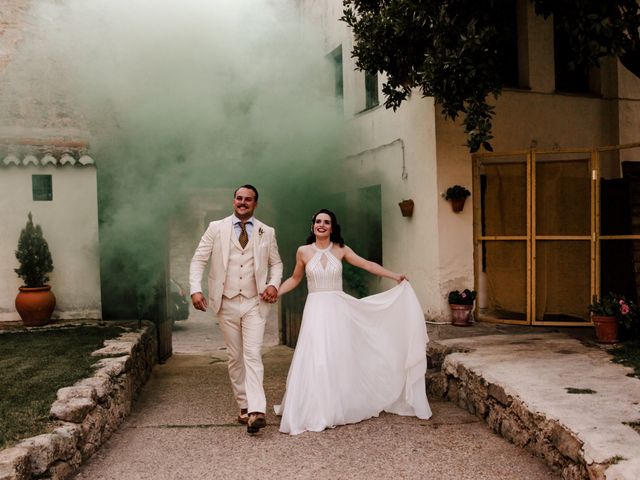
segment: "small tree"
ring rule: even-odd
[[[20,267],[14,270],[24,282],[26,287],[40,287],[45,285],[49,280],[48,273],[54,270],[51,256],[47,241],[44,238],[40,225],[34,225],[30,211],[25,228],[21,231],[18,242],[18,248],[15,253],[16,257],[20,263]]]

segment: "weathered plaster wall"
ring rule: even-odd
[[[616,60],[604,61],[601,69],[592,73],[590,81],[600,92],[592,95],[560,94],[555,92],[553,51],[553,31],[551,22],[535,16],[530,4],[525,6],[526,28],[519,33],[528,37],[528,41],[521,40],[520,50],[521,60],[530,62],[521,66],[521,84],[531,87],[527,89],[506,89],[496,102],[489,100],[496,105],[492,145],[496,152],[528,149],[532,147],[540,149],[568,148],[573,147],[588,148],[640,141],[640,82]],[[443,302],[448,291],[455,288],[471,287],[474,283],[473,248],[473,206],[470,198],[463,212],[454,215],[447,201],[440,197],[438,201],[439,261],[442,281],[440,286]],[[461,124],[446,120],[438,113],[436,117],[438,192],[445,192],[450,185],[461,184],[472,190],[472,166],[471,155],[465,146],[466,138]],[[622,159],[640,160],[640,152],[636,149],[623,155]]]
[[[534,143],[540,148],[593,147],[617,143],[612,126],[616,123],[614,106],[610,100],[595,98],[511,90],[504,92],[497,103],[495,120],[493,126],[494,139],[491,144],[496,152],[528,149]],[[438,197],[438,220],[440,236],[440,264],[442,271],[441,293],[443,300],[448,290],[469,287],[474,284],[473,267],[473,201],[469,198],[463,212],[454,215],[448,202]],[[438,192],[445,192],[447,188],[455,184],[463,185],[472,190],[472,165],[471,156],[464,144],[466,140],[462,127],[437,116]]]
[[[32,0],[0,0],[0,11],[2,14],[0,18],[0,78],[2,75],[3,71],[11,60],[17,44],[22,38],[22,33],[23,25],[26,20],[27,14]]]
[[[640,142],[640,79],[631,74],[619,61],[616,62],[617,80],[617,99],[616,103],[618,116],[618,138],[617,143],[624,144]],[[640,161],[640,148],[621,152],[621,161]]]
[[[345,166],[354,174],[349,174],[351,188],[381,184],[383,262],[386,267],[407,274],[417,294],[428,317],[439,317],[441,312],[434,310],[433,305],[437,304],[438,266],[437,202],[432,193],[436,188],[437,171],[436,173],[433,108],[431,99],[417,100],[402,106],[395,114],[381,107],[355,115],[347,124],[349,141]],[[405,199],[412,199],[416,205],[411,218],[401,216],[398,202]],[[364,92],[353,89],[355,93],[364,96]],[[392,284],[386,281],[385,288]]]
[[[26,223],[28,212],[32,211],[35,222],[41,225],[51,250],[54,267],[50,282],[58,302],[53,318],[101,318],[101,298],[99,276],[97,202],[96,170],[94,166],[64,165],[7,165],[4,161],[9,154],[15,153],[20,161],[28,154],[35,154],[39,163],[44,154],[54,152],[58,161],[66,150],[62,145],[75,143],[69,139],[87,138],[86,131],[77,129],[77,118],[72,119],[65,102],[42,102],[36,98],[39,92],[29,89],[34,80],[23,62],[25,55],[20,49],[37,31],[38,22],[32,10],[33,0],[0,0],[0,91],[5,94],[0,96],[0,201],[0,216],[2,223],[0,236],[0,321],[20,319],[14,307],[14,301],[21,281],[13,271],[18,265],[14,254],[20,232]],[[31,178],[32,174],[51,174],[53,182],[53,201],[32,201]],[[86,153],[86,142],[81,142],[82,150]],[[83,153],[76,154],[75,161]]]
[[[21,281],[13,271],[18,265],[15,255],[19,235],[27,220],[28,213],[32,211],[34,223],[41,225],[52,255],[54,270],[50,275],[50,283],[57,300],[54,318],[68,319],[73,318],[101,318],[101,306],[96,172],[95,166],[53,166],[22,166],[11,165],[0,167],[0,217],[2,221],[0,232],[0,276],[3,280],[0,284],[0,320],[19,320],[19,316],[15,310],[14,303]],[[53,201],[32,201],[32,174],[52,175]]]
[[[344,91],[344,114],[346,131],[344,172],[336,172],[336,191],[348,191],[374,185],[381,185],[382,235],[383,263],[386,268],[407,274],[428,318],[439,318],[447,313],[439,309],[439,290],[437,200],[433,193],[436,189],[435,126],[433,100],[422,98],[417,94],[395,112],[384,108],[382,92],[378,90],[381,105],[365,110],[364,73],[357,71],[351,53],[354,42],[346,24],[337,20],[342,16],[342,2],[338,0],[327,2],[300,1],[301,16],[306,25],[320,29],[327,55],[342,44]],[[398,204],[403,199],[414,199],[415,205],[413,217],[405,218],[401,214]],[[383,289],[392,286],[392,282],[382,279],[376,287]],[[357,205],[358,209],[366,210],[367,205]],[[333,87],[333,78],[329,78],[329,89]],[[383,79],[379,78],[379,88]]]

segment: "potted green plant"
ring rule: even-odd
[[[448,293],[448,301],[452,314],[452,325],[459,326],[470,326],[472,322],[472,314],[473,304],[477,295],[475,290],[465,289],[463,291],[455,290]]]
[[[619,332],[620,326],[631,333],[637,333],[639,326],[640,310],[636,304],[628,300],[622,295],[611,292],[596,299],[588,307],[591,314],[591,319],[594,325],[597,340],[601,343],[616,343],[619,338]]]
[[[48,244],[44,237],[40,225],[34,225],[30,211],[25,228],[21,231],[18,242],[18,246],[15,254],[20,266],[15,271],[25,284],[20,288],[14,304],[25,326],[36,326],[43,325],[49,322],[56,304],[55,296],[51,291],[51,286],[46,284],[49,280],[48,274],[54,269]]]
[[[455,213],[459,213],[463,210],[465,201],[472,194],[469,190],[464,187],[460,185],[455,185],[448,188],[445,195],[445,199],[451,201],[452,208]]]

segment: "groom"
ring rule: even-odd
[[[270,303],[276,302],[283,269],[277,246],[274,229],[255,219],[253,215],[258,203],[258,191],[251,185],[243,185],[234,192],[233,204],[234,214],[224,219],[211,222],[201,239],[192,259],[190,267],[190,287],[192,302],[196,309],[206,311],[209,303],[202,292],[201,283],[203,272],[210,258],[211,263],[208,281],[208,296],[224,337],[229,357],[228,370],[234,394],[240,410],[238,421],[247,425],[248,433],[255,433],[266,426],[266,399],[263,386],[263,368],[261,352],[266,319]]]

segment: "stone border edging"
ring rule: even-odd
[[[495,432],[511,442],[545,461],[548,466],[559,472],[564,480],[604,479],[608,464],[589,464],[585,461],[582,448],[583,444],[573,433],[555,420],[546,418],[543,414],[530,411],[525,403],[517,396],[508,394],[503,387],[489,382],[459,362],[452,361],[449,354],[466,350],[448,348],[434,342],[429,345],[429,353],[435,368],[427,374],[427,389],[430,394],[447,399],[480,418]]]
[[[91,456],[111,435],[119,426],[128,414],[141,386],[145,383],[157,361],[157,342],[155,325],[145,321],[142,330],[135,332],[125,332],[115,339],[105,340],[104,347],[92,353],[92,356],[103,357],[96,364],[97,369],[91,377],[80,380],[72,386],[59,389],[56,400],[51,407],[50,415],[57,425],[52,432],[25,439],[15,446],[0,451],[0,480],[30,480],[34,478],[45,478],[53,480],[61,480],[67,478],[77,470],[82,462]]]

